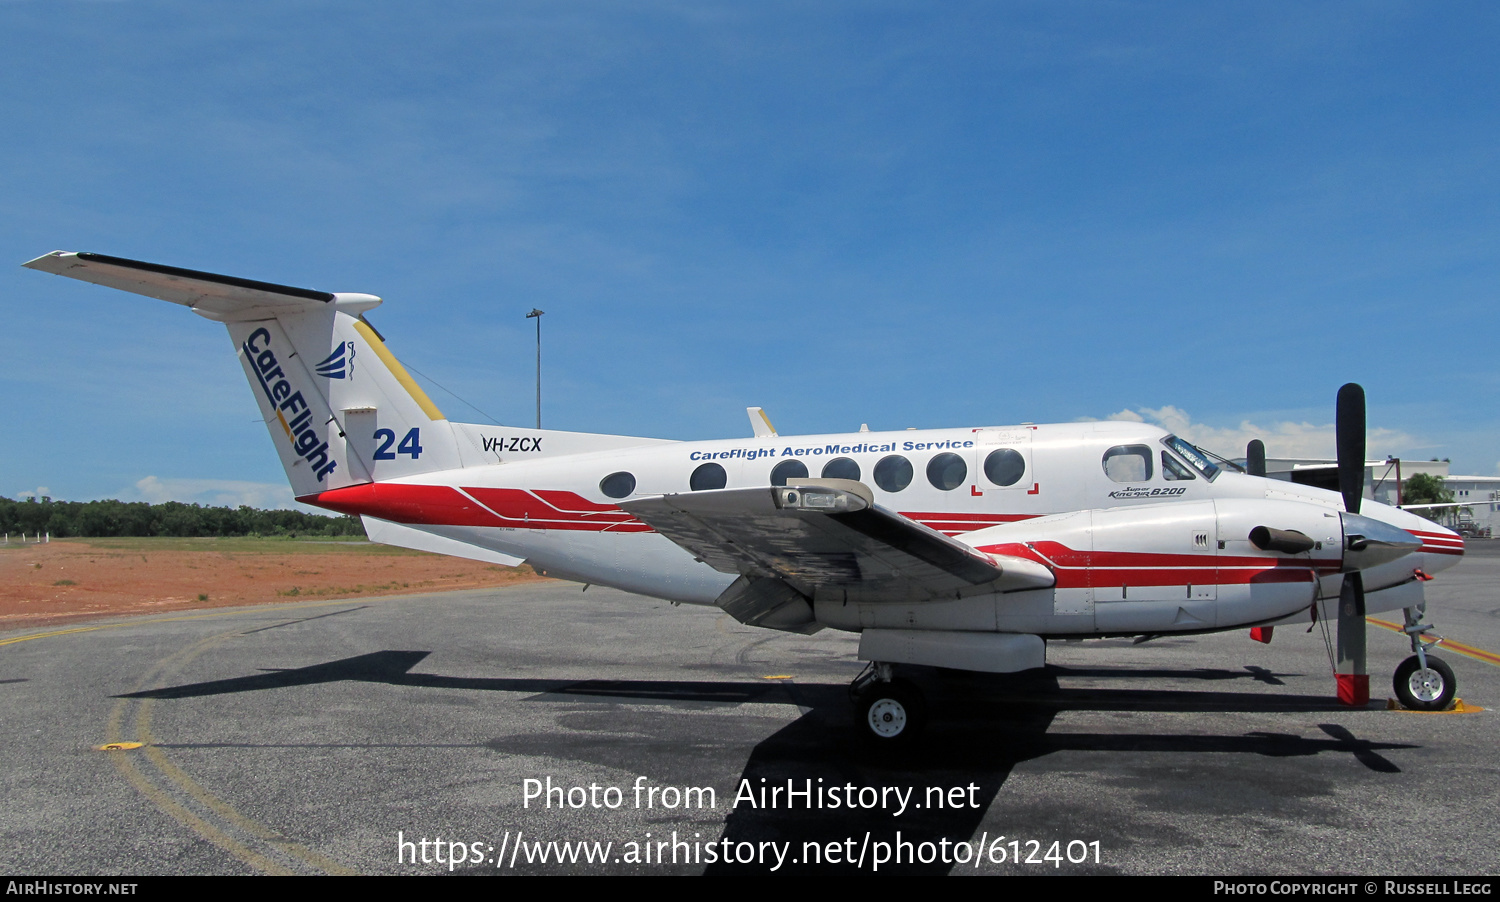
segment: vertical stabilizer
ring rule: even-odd
[[[450,424],[367,324],[335,307],[267,320],[227,323],[268,429],[296,495],[302,497],[337,488],[460,466]]]
[[[172,302],[226,325],[296,496],[303,497],[338,488],[462,466],[451,425],[363,319],[363,313],[382,303],[379,297],[363,294],[330,293],[96,254],[55,251],[23,264],[30,268]]]

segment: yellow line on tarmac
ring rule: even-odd
[[[231,825],[321,872],[348,876],[358,873],[301,844],[289,841],[282,834],[246,816],[207,790],[169,760],[161,749],[155,746],[150,727],[155,698],[138,699],[134,727],[137,741],[144,743],[144,754],[166,781]],[[252,848],[193,812],[151,781],[131,760],[132,751],[114,751],[115,764],[129,783],[165,813],[252,868],[271,874],[290,875],[296,872]],[[208,637],[160,660],[143,675],[137,684],[136,691],[141,691],[158,678],[178,673],[190,662],[219,644],[242,633],[237,629]],[[111,713],[106,730],[108,743],[122,742],[122,725],[132,699],[120,698]],[[199,619],[245,612],[237,611],[192,617],[162,618],[150,622]],[[315,602],[277,607],[302,607],[335,604],[339,602]],[[43,638],[42,634],[28,638]]]
[[[136,719],[137,739],[144,743],[146,756],[166,778],[196,800],[232,824],[279,849],[285,853],[327,873],[351,876],[359,872],[348,869],[300,844],[291,841],[276,831],[247,817],[208,791],[169,760],[160,748],[156,747],[150,729],[150,720],[154,699],[144,699],[139,706]]]
[[[1478,660],[1500,666],[1500,655],[1469,645],[1445,638],[1440,640],[1440,649],[1449,650]],[[1369,623],[1400,633],[1404,633],[1404,626],[1371,617],[1366,617]]]
[[[151,782],[132,762],[133,753],[127,751],[116,751],[106,753],[111,755],[117,768],[132,786],[165,813],[241,861],[262,872],[278,875],[293,875],[295,872],[257,853],[186,808]],[[121,725],[130,700],[121,698],[111,712],[106,731],[107,743],[122,742]],[[170,657],[163,660],[141,680],[140,686],[169,661]]]
[[[85,632],[97,630],[105,627],[85,627],[61,630],[0,640],[0,646],[3,646],[36,639],[53,637],[72,633]]]

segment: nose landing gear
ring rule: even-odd
[[[1425,604],[1403,609],[1405,624],[1403,630],[1409,637],[1414,654],[1402,662],[1394,673],[1393,688],[1400,703],[1409,710],[1428,711],[1442,711],[1452,706],[1456,694],[1457,680],[1450,666],[1446,662],[1426,652],[1437,642],[1422,642],[1422,635],[1432,629],[1432,625],[1419,622],[1426,611]]]

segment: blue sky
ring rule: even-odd
[[[695,439],[748,435],[744,406],[764,405],[783,434],[1124,417],[1161,421],[1232,457],[1257,433],[1275,454],[1330,454],[1333,395],[1343,381],[1362,381],[1370,395],[1371,456],[1452,457],[1456,473],[1500,474],[1497,212],[1500,208],[1500,13],[1492,4],[1346,3],[279,3],[230,4],[0,0],[0,261],[0,396],[8,440],[0,444],[0,492],[272,504],[288,498],[278,462],[222,328],[169,305],[19,268],[50,249],[93,251],[331,291],[368,291],[387,300],[371,317],[405,363],[504,423],[529,424],[534,414],[532,307],[543,308],[545,426]],[[431,395],[452,419],[484,420],[440,388]]]

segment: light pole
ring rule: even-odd
[[[540,318],[545,312],[535,308],[525,317],[535,319],[537,332],[536,375],[536,429],[541,430],[541,352],[540,329]]]

